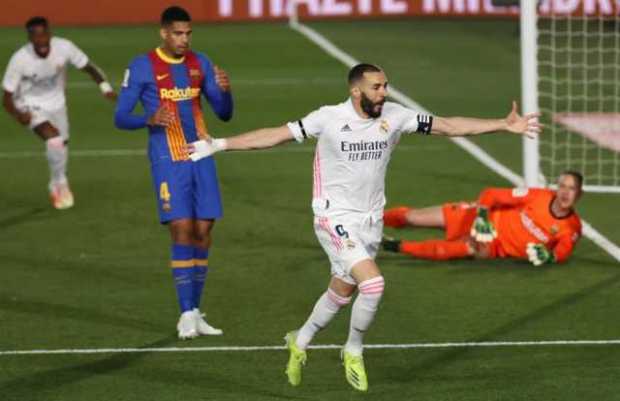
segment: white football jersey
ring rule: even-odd
[[[68,63],[79,69],[84,68],[88,63],[88,57],[77,46],[67,39],[52,36],[50,43],[50,51],[46,58],[39,57],[35,52],[32,44],[28,43],[15,52],[9,61],[2,84],[4,90],[13,93],[16,106],[21,109],[31,109],[56,110],[65,107],[65,95],[66,67]]]
[[[399,104],[390,102],[385,102],[381,117],[364,119],[355,111],[351,98],[343,103],[336,105],[322,107],[298,121],[287,123],[296,140],[300,142],[309,137],[318,138],[315,154],[314,167],[313,209],[316,215],[328,215],[357,213],[369,216],[376,220],[381,219],[385,202],[385,175],[392,152],[403,133],[417,133],[430,134],[433,117],[420,114]]]

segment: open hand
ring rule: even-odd
[[[116,102],[118,96],[116,92],[114,91],[108,91],[110,92],[105,92],[103,95],[105,98],[113,102]]]
[[[511,132],[524,135],[534,139],[540,132],[542,127],[538,120],[540,113],[530,113],[523,116],[519,115],[518,110],[517,101],[512,101],[512,109],[505,120],[507,125],[506,129]]]
[[[226,140],[224,139],[209,138],[190,143],[185,147],[190,159],[195,162],[202,159],[210,156],[217,152],[222,151],[226,149]]]
[[[489,243],[493,241],[497,236],[497,232],[491,221],[489,219],[489,211],[485,208],[481,207],[478,209],[477,216],[472,225],[470,232],[470,237],[477,242],[482,243]]]
[[[214,65],[213,68],[215,75],[215,80],[220,89],[225,92],[229,92],[231,90],[231,86],[229,77],[227,73],[222,69],[216,65]]]
[[[147,124],[152,126],[156,125],[166,127],[170,126],[174,122],[175,114],[164,104],[159,107],[159,109],[148,119]]]
[[[26,126],[29,125],[32,117],[30,113],[28,112],[19,112],[19,110],[16,114],[16,118],[19,123]]]

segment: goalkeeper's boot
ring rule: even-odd
[[[363,356],[359,354],[359,356],[351,354],[345,350],[342,350],[342,356],[346,379],[353,388],[359,391],[368,391],[368,383],[364,363]]]
[[[195,338],[199,335],[196,327],[196,323],[195,314],[193,310],[189,310],[182,313],[177,324],[178,338],[183,340]]]
[[[382,238],[381,246],[383,250],[390,252],[399,253],[400,251],[401,243],[402,241],[398,239],[384,235]]]
[[[297,386],[301,383],[302,377],[302,369],[305,364],[307,359],[307,355],[305,351],[301,349],[296,345],[297,331],[288,332],[285,337],[286,345],[289,351],[289,360],[285,372],[288,378],[289,383],[293,386]]]
[[[223,331],[208,324],[205,318],[205,314],[201,312],[198,308],[193,309],[194,315],[195,324],[198,335],[222,335]]]
[[[384,225],[389,227],[398,228],[402,228],[408,225],[406,215],[412,209],[404,206],[392,208],[384,211]]]

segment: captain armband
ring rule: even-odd
[[[419,114],[417,117],[418,126],[415,133],[419,133],[425,135],[430,135],[432,130],[433,118],[431,115],[426,115]]]

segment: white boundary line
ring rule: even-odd
[[[112,348],[78,349],[30,350],[16,350],[0,351],[0,356],[39,355],[78,354],[106,354],[129,353],[157,353],[180,352],[246,352],[269,351],[278,351],[287,350],[286,346],[266,346],[218,346],[196,347],[171,347],[149,348]],[[505,347],[527,347],[550,346],[599,346],[620,345],[620,338],[610,340],[563,340],[541,341],[505,341],[483,342],[456,342],[432,343],[386,344],[365,344],[364,349],[435,349],[458,348]],[[322,350],[341,349],[343,345],[333,344],[311,345],[310,349]]]
[[[115,157],[138,156],[146,156],[148,152],[144,149],[80,149],[69,151],[70,158],[77,157],[83,158],[98,157]],[[293,144],[292,146],[260,150],[252,150],[240,152],[226,152],[221,154],[222,156],[237,155],[242,155],[256,153],[260,154],[279,153],[314,153],[315,147],[310,147],[296,146]],[[44,159],[46,154],[42,151],[18,151],[0,152],[0,160],[13,159],[26,159],[37,158]],[[438,145],[434,144],[416,145],[417,146],[404,144],[399,146],[400,150],[411,150],[423,151],[442,148]]]
[[[523,178],[502,164],[482,149],[472,142],[464,138],[449,138],[455,143],[483,164],[512,183],[514,186],[524,186],[525,183]],[[290,28],[300,33],[333,57],[349,67],[359,64],[359,61],[354,58],[340,49],[318,32],[299,22],[296,17],[291,17],[289,24]],[[583,234],[608,253],[620,263],[620,248],[595,229],[586,221],[582,219],[583,227]],[[390,96],[399,102],[411,108],[418,110],[423,113],[432,114],[426,109],[398,90],[392,85],[390,91]]]

